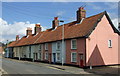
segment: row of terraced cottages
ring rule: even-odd
[[[118,54],[120,53],[118,50],[118,38],[120,34],[119,32],[114,26],[106,11],[103,12],[93,16],[87,17],[86,16],[86,10],[82,7],[80,7],[77,11],[77,17],[76,21],[75,21],[62,25],[59,26],[59,21],[58,17],[55,17],[52,23],[52,28],[48,29],[44,31],[41,31],[41,26],[38,24],[35,25],[35,32],[36,33],[32,34],[32,30],[31,28],[27,28],[26,32],[26,36],[25,36],[20,39],[19,40],[19,35],[16,36],[16,41],[14,41],[8,45],[9,51],[8,50],[9,57],[20,58],[18,59],[25,58],[35,60],[37,60],[52,63],[62,63],[62,60],[64,64],[76,65],[81,67],[90,66],[108,65],[119,64],[120,62],[120,60],[118,60]],[[62,41],[63,39],[63,43]]]

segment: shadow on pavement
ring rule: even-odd
[[[118,66],[104,66],[100,67],[94,67],[91,69],[88,68],[83,70],[86,72],[91,73],[97,75],[107,75],[105,74],[111,75],[116,74],[114,75],[120,76],[120,67]]]

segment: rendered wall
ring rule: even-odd
[[[87,60],[86,59],[87,66],[94,65],[92,66],[101,65],[107,65],[118,64],[118,35],[119,34],[115,33],[114,32],[105,15],[104,16],[100,22],[98,24],[94,31],[93,31],[89,37],[89,38],[86,39],[86,58]],[[108,45],[108,40],[112,40],[112,48],[109,48]]]

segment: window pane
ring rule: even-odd
[[[60,42],[57,42],[56,49],[59,50],[60,48]]]
[[[76,62],[76,57],[77,59],[76,53],[72,53],[72,62]]]
[[[60,53],[57,53],[57,60],[60,60]]]
[[[108,40],[108,46],[109,48],[112,47],[112,40]]]
[[[48,53],[46,51],[45,55],[45,59],[49,60],[48,59]]]
[[[77,47],[76,40],[72,40],[72,49],[76,49]]]

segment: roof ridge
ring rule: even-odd
[[[97,16],[98,15],[103,14],[103,15],[107,12],[105,11],[100,13],[87,17],[86,19]]]

